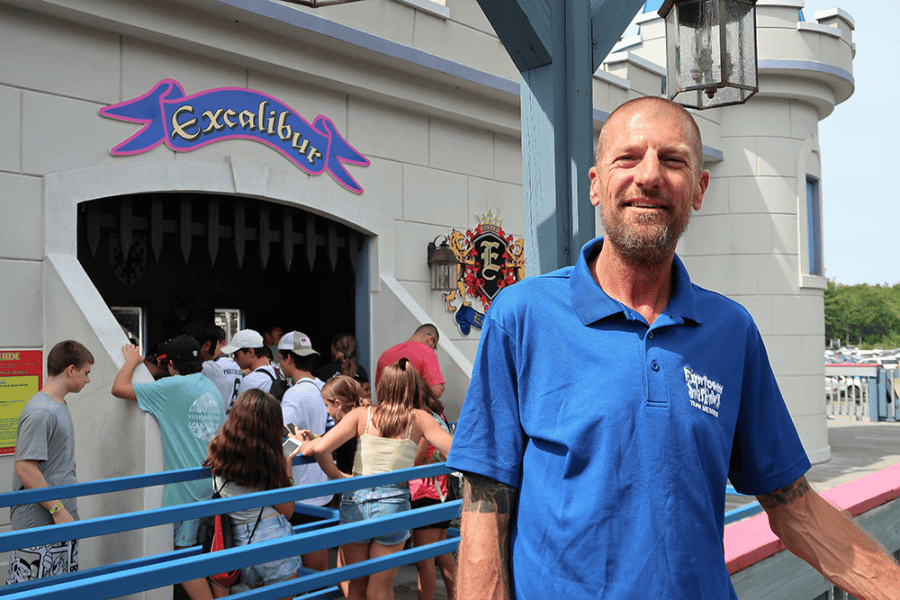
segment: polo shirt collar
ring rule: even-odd
[[[598,237],[588,242],[581,250],[578,261],[574,267],[570,280],[571,301],[576,313],[586,326],[619,313],[627,318],[634,313],[618,301],[610,297],[595,281],[588,264],[599,253],[603,243],[603,237]],[[668,325],[681,324],[687,321],[697,323],[702,322],[697,315],[695,294],[687,271],[677,254],[673,260],[674,293],[667,306],[654,325],[656,327]]]

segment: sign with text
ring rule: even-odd
[[[30,398],[42,388],[42,352],[37,350],[0,350],[0,455],[14,453],[18,421],[21,411]]]
[[[288,106],[277,99],[256,90],[230,87],[212,89],[186,96],[183,87],[174,79],[164,79],[145,94],[130,100],[100,108],[100,115],[112,119],[143,124],[139,131],[110,150],[113,155],[134,155],[149,151],[163,143],[173,151],[186,152],[220,141],[231,139],[250,139],[270,146],[308,174],[315,175],[327,172],[346,189],[362,195],[363,189],[347,171],[343,164],[368,166],[371,162],[347,143],[329,118],[319,115],[310,123]]]

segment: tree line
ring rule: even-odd
[[[868,350],[875,347],[894,348],[900,347],[900,283],[890,286],[861,284],[855,285],[845,285],[829,280],[824,296],[824,304],[826,340],[839,339],[842,345],[854,345]]]

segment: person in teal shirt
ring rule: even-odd
[[[140,408],[154,416],[160,426],[164,455],[164,466],[167,471],[200,467],[206,456],[208,443],[219,430],[225,418],[221,395],[217,387],[201,373],[202,367],[199,343],[193,338],[181,336],[166,341],[160,346],[157,358],[160,365],[168,370],[169,376],[150,383],[132,383],[134,371],[144,361],[137,346],[129,345],[123,347],[125,362],[114,381],[112,393],[116,397],[137,401]],[[206,500],[210,498],[209,484],[206,479],[166,485],[163,505],[170,506]],[[175,549],[196,546],[199,520],[189,520],[175,523]],[[182,583],[192,600],[204,600],[213,597],[207,581],[203,578]]]

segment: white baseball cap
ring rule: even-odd
[[[319,355],[319,353],[312,348],[312,344],[310,338],[303,333],[297,331],[293,331],[283,335],[278,345],[278,351],[290,351],[300,356]]]
[[[262,336],[254,330],[246,329],[238,331],[222,349],[223,354],[233,354],[237,349],[248,348],[260,348],[264,346],[264,341]]]

